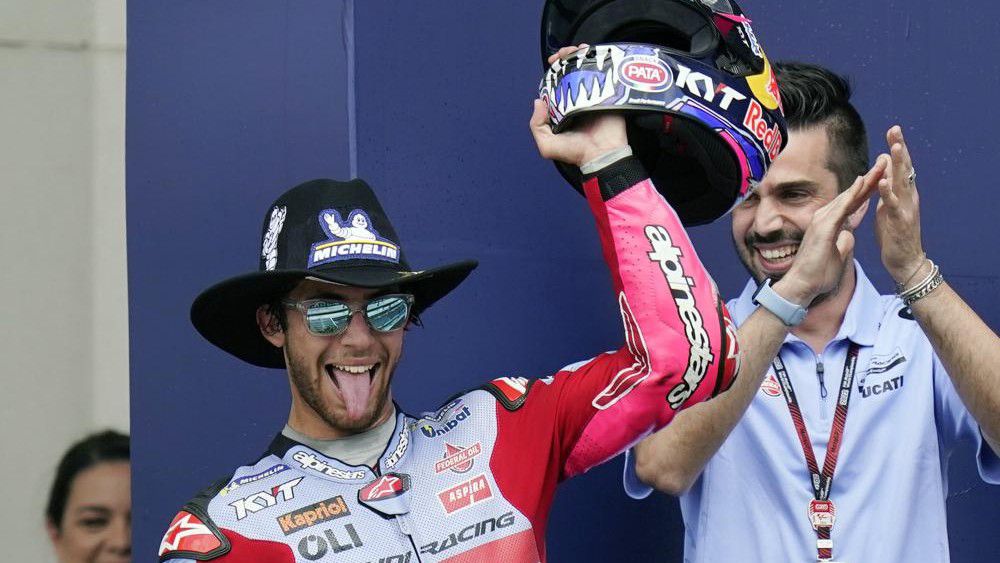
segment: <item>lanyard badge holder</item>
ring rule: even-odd
[[[799,439],[810,475],[814,498],[810,500],[807,509],[807,515],[810,523],[816,534],[818,561],[825,563],[838,563],[832,561],[833,545],[831,534],[836,518],[835,504],[829,497],[846,423],[852,385],[856,369],[860,346],[852,342],[847,352],[833,423],[831,429],[826,457],[821,472],[819,468],[797,399],[790,378],[779,353],[773,361],[773,366]]]

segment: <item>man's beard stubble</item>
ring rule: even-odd
[[[740,247],[734,243],[739,258],[744,267],[759,287],[769,277],[772,281],[772,285],[782,279],[787,272],[781,272],[768,276],[754,268],[753,254],[755,244],[769,244],[781,241],[787,241],[795,244],[800,248],[805,232],[797,230],[793,231],[780,230],[764,235],[759,235],[751,231],[744,237],[744,247]],[[817,295],[805,308],[811,308],[827,300],[839,292],[846,267],[846,262],[838,278],[837,284],[830,291]]]
[[[290,339],[286,338],[285,342],[288,373],[292,382],[302,399],[326,424],[335,429],[352,433],[360,433],[373,427],[377,422],[384,409],[388,396],[388,387],[377,396],[374,408],[364,417],[355,421],[345,420],[337,415],[333,410],[326,405],[319,387],[320,383],[311,379],[309,366],[294,353]],[[323,370],[319,377],[330,377]],[[388,378],[391,382],[391,372]]]

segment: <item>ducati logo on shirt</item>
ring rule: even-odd
[[[881,394],[896,390],[902,387],[904,382],[904,375],[899,375],[883,382],[865,386],[860,386],[859,388],[862,398],[867,398],[874,395],[881,395]]]
[[[880,355],[873,355],[869,363],[868,369],[863,373],[859,383],[864,386],[865,381],[868,376],[883,374],[908,361],[901,349],[897,347],[892,353]]]
[[[899,389],[903,384],[905,375],[901,374],[887,379],[883,378],[886,373],[904,364],[907,360],[901,349],[897,347],[891,353],[872,356],[867,370],[862,373],[858,382],[858,389],[863,399],[874,395],[878,395]],[[876,376],[876,382],[869,385],[868,380],[871,376]]]

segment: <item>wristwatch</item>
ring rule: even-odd
[[[807,310],[803,307],[787,300],[782,297],[770,287],[772,279],[768,278],[760,285],[753,295],[752,300],[754,304],[762,307],[778,317],[786,326],[791,327],[799,325],[805,318]]]

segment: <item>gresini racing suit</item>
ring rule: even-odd
[[[545,558],[544,534],[555,485],[616,455],[652,431],[667,424],[679,409],[706,399],[727,388],[735,377],[739,356],[732,325],[710,277],[700,263],[676,215],[654,188],[636,159],[628,158],[610,165],[585,181],[585,192],[597,222],[624,326],[625,344],[619,349],[567,367],[544,379],[502,378],[455,398],[437,412],[418,418],[398,413],[393,434],[376,467],[350,466],[279,434],[264,457],[195,497],[172,521],[159,549],[161,561],[278,562],[326,561],[400,563],[430,562],[539,561]]]

